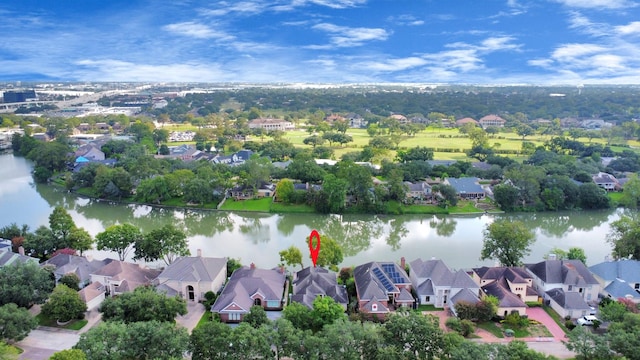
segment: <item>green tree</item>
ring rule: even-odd
[[[68,349],[66,350],[62,350],[54,353],[49,359],[50,360],[87,360],[87,356],[81,350],[77,349]]]
[[[287,249],[283,250],[279,252],[280,257],[280,261],[285,263],[289,266],[300,265],[302,270],[303,266],[302,259],[302,253],[300,249],[292,245]]]
[[[579,204],[582,209],[602,209],[609,208],[611,205],[609,197],[607,195],[605,190],[604,190],[594,183],[587,183],[579,186]]]
[[[341,213],[345,206],[345,202],[348,184],[345,179],[339,178],[332,174],[328,174],[324,177],[322,189],[320,192],[323,197],[323,199],[316,204],[316,209],[324,213]]]
[[[340,245],[334,240],[324,235],[320,235],[320,249],[317,260],[316,265],[322,267],[336,267],[343,261],[344,257],[342,249]],[[313,239],[313,248],[317,248],[317,244],[315,242],[316,239]],[[309,240],[307,237],[307,244]]]
[[[25,252],[31,256],[38,257],[43,260],[47,259],[50,256],[57,250],[64,248],[64,244],[58,243],[50,229],[45,226],[39,226],[34,233],[30,233],[25,237],[23,245]]]
[[[133,245],[141,240],[142,235],[139,229],[131,224],[125,223],[126,224],[113,225],[109,227],[102,232],[96,235],[96,248],[99,250],[109,250],[117,253],[120,261],[124,261],[127,255],[130,251]]]
[[[631,360],[636,360],[640,359],[640,352],[637,351],[640,347],[640,314],[627,313],[621,322],[613,322],[609,327],[609,331],[608,331],[610,343],[609,344],[611,349],[619,354],[620,354]]]
[[[293,302],[285,307],[283,311],[283,318],[290,322],[296,329],[303,330],[310,330],[313,323],[310,309],[304,305],[297,302]]]
[[[601,303],[599,307],[600,313],[600,317],[605,321],[610,321],[619,322],[623,321],[625,315],[628,311],[625,305],[617,301],[610,301],[604,304]]]
[[[413,312],[406,314],[394,314],[390,315],[384,325],[384,336],[388,345],[394,348],[403,358],[416,359],[437,359],[444,346],[444,335],[442,331],[439,327],[439,321],[437,317],[433,316],[425,316],[421,314]]]
[[[570,247],[567,253],[567,259],[572,260],[579,260],[586,265],[586,262],[587,258],[583,248],[577,247]]]
[[[330,296],[317,296],[313,303],[313,307],[311,311],[312,325],[312,329],[315,331],[320,331],[326,325],[332,324],[337,320],[345,317],[345,309]]]
[[[27,308],[34,304],[42,304],[48,297],[54,287],[54,283],[51,273],[35,264],[31,262],[25,263],[16,263],[0,267],[0,290],[0,306],[10,303],[15,303],[20,307]]]
[[[433,151],[425,147],[418,146],[407,150],[398,150],[396,158],[401,162],[418,161],[422,161],[433,160],[433,155],[434,157]]]
[[[445,184],[441,184],[433,186],[432,190],[440,195],[439,200],[439,204],[444,207],[452,206],[456,206],[458,201],[458,196],[457,192],[453,186]]]
[[[608,235],[607,240],[612,244],[613,248],[612,254],[617,259],[629,259],[640,260],[640,216],[633,214],[624,214],[617,220],[610,224],[610,232]]]
[[[505,184],[502,184],[495,186],[493,190],[494,194],[494,198],[500,209],[507,212],[515,210],[518,205],[519,195],[519,190],[515,187],[511,185]]]
[[[68,321],[74,319],[82,319],[87,309],[87,305],[80,297],[77,291],[70,288],[63,284],[59,284],[54,289],[49,299],[42,307],[42,313],[49,318],[61,321]]]
[[[73,347],[84,352],[89,360],[113,359],[117,360],[134,359],[182,359],[189,343],[189,336],[187,330],[170,322],[146,321],[128,324],[108,321],[99,324],[85,333],[81,334],[78,343]]]
[[[184,200],[189,203],[204,204],[212,202],[214,198],[213,195],[213,190],[209,182],[203,179],[199,178],[194,178],[185,184],[184,189]]]
[[[68,247],[79,251],[82,257],[83,252],[91,249],[93,245],[93,239],[89,233],[83,228],[74,227],[71,231],[68,237]]]
[[[637,174],[632,174],[627,182],[623,186],[623,190],[624,196],[620,197],[619,203],[625,207],[630,208],[637,208],[640,203],[640,180]]]
[[[227,278],[231,277],[234,271],[242,267],[242,265],[240,261],[240,259],[228,258],[227,263]]]
[[[154,287],[144,286],[136,288],[133,292],[122,293],[117,297],[109,297],[105,299],[99,309],[102,314],[103,319],[107,321],[120,321],[128,323],[147,321],[174,322],[177,315],[185,315],[187,312],[185,300],[177,296],[171,298],[165,294],[156,292]]]
[[[520,221],[515,221],[508,219],[500,219],[486,226],[483,234],[484,236],[483,247],[481,253],[481,260],[492,259],[496,259],[504,266],[517,266],[521,265],[523,257],[529,254],[531,245],[535,242],[535,236],[532,232],[525,224]]]
[[[276,198],[286,203],[290,203],[292,195],[294,192],[294,186],[293,182],[289,179],[281,179],[276,186]]]
[[[246,323],[242,323],[232,331],[230,339],[231,356],[228,358],[246,360],[253,359],[265,359],[274,357],[271,348],[271,344],[268,340],[269,336],[265,336],[265,328],[257,329]]]
[[[230,345],[231,343],[231,334],[233,330],[228,325],[217,322],[207,322],[193,329],[190,337],[189,346],[189,350],[193,360],[225,360],[232,357]]]
[[[80,291],[79,284],[80,280],[78,276],[75,273],[71,272],[64,275],[59,279],[59,283],[64,285],[76,291]]]
[[[587,327],[581,326],[577,326],[567,334],[568,339],[565,343],[567,349],[574,352],[578,355],[577,359],[590,360],[602,360],[611,359],[613,355],[608,345],[606,336],[605,336],[591,332]]]
[[[243,321],[255,328],[258,328],[264,324],[268,324],[269,320],[265,311],[263,307],[255,305],[250,308],[249,314],[248,312],[243,318]]]
[[[4,341],[8,343],[11,343],[19,341],[25,338],[31,331],[37,327],[37,322],[27,309],[23,308],[19,308],[15,303],[8,303],[0,307],[0,341]]]
[[[161,259],[169,266],[178,256],[190,256],[185,232],[177,228],[171,224],[167,224],[160,228],[152,230],[140,237],[135,243],[135,254],[134,259],[143,259],[146,261],[153,261]]]
[[[51,230],[52,234],[56,239],[58,243],[62,244],[62,247],[71,247],[68,240],[69,236],[76,226],[72,218],[69,214],[64,208],[60,206],[56,206],[52,212],[49,217],[49,226]]]

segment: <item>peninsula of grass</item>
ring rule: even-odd
[[[220,208],[220,210],[233,211],[264,212],[270,212],[270,208],[272,203],[272,197],[267,197],[259,199],[239,200],[237,201],[231,198],[226,199],[224,203]]]

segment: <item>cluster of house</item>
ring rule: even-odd
[[[448,309],[455,315],[455,305],[460,302],[475,303],[490,295],[498,299],[497,315],[504,316],[511,313],[526,314],[527,302],[544,302],[553,308],[561,317],[578,318],[589,314],[594,304],[604,297],[614,299],[624,298],[640,304],[640,261],[632,260],[607,261],[588,267],[579,260],[557,260],[552,258],[520,267],[483,267],[466,270],[452,270],[440,259],[423,260],[419,258],[408,263],[402,257],[399,263],[374,261],[356,266],[353,271],[357,299],[357,311],[382,319],[399,308],[426,305]],[[40,265],[50,267],[57,281],[66,274],[72,273],[78,276],[81,296],[90,310],[96,308],[107,297],[131,291],[140,286],[153,285],[158,291],[194,302],[204,301],[206,293],[210,291],[220,294],[210,310],[218,314],[223,322],[240,322],[253,305],[258,305],[269,311],[280,311],[290,302],[297,302],[311,308],[316,297],[329,296],[346,309],[349,302],[346,288],[337,281],[337,273],[318,267],[307,267],[288,276],[284,267],[269,269],[258,268],[253,264],[239,268],[227,280],[227,258],[202,257],[199,250],[197,256],[180,257],[162,270],[151,269],[136,264],[110,259],[97,260],[81,256],[58,254]],[[12,253],[10,241],[0,241],[0,267],[19,262],[39,262],[21,253]]]
[[[381,319],[401,307],[412,307],[418,304],[450,309],[454,315],[457,302],[477,303],[490,294],[498,299],[497,315],[504,316],[513,313],[526,314],[527,302],[539,303],[543,301],[553,308],[561,317],[578,318],[589,314],[600,296],[614,299],[625,298],[640,304],[640,262],[631,260],[607,261],[588,268],[579,260],[548,260],[519,267],[485,267],[453,271],[441,260],[426,260],[418,259],[406,264],[403,257],[400,263],[388,262],[371,262],[354,267],[354,278],[357,295],[357,310]],[[288,280],[283,269],[257,269],[254,265],[235,271],[210,311],[219,314],[223,322],[240,322],[254,304],[269,310],[281,310],[287,303]],[[289,300],[301,303],[310,308],[316,296],[329,296],[346,308],[348,301],[345,288],[337,283],[337,274],[325,269],[308,267],[292,274],[292,293]]]

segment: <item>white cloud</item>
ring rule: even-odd
[[[308,48],[315,49],[325,49],[333,47],[347,47],[362,46],[365,42],[374,41],[383,41],[388,38],[389,34],[386,30],[379,28],[354,28],[336,25],[328,23],[321,23],[311,27],[314,29],[323,31],[330,34],[330,41],[332,46],[328,45],[314,45],[308,46]]]
[[[607,49],[602,46],[594,44],[583,44],[576,43],[572,44],[566,44],[559,47],[554,50],[551,56],[554,60],[565,62],[570,62],[575,60],[586,55],[591,55],[605,51]]]
[[[638,4],[632,1],[624,0],[551,0],[554,2],[562,4],[568,7],[582,8],[601,9],[624,9],[637,6]]]
[[[247,1],[233,2],[222,1],[214,4],[215,8],[211,9],[200,9],[199,11],[202,15],[209,16],[224,16],[233,13],[237,15],[251,15],[258,14],[269,8],[269,4],[264,1]]]
[[[617,32],[623,35],[636,35],[640,34],[640,21],[636,21],[632,22],[627,25],[616,26],[615,28]]]
[[[217,31],[210,27],[206,25],[193,22],[183,22],[181,23],[176,23],[167,25],[163,27],[164,30],[175,34],[202,39],[211,39],[213,38],[223,40],[232,40],[234,37],[223,32]]]
[[[576,11],[574,11],[569,13],[569,27],[575,29],[580,29],[587,34],[594,36],[606,36],[610,35],[612,31],[610,25],[603,23],[593,23],[589,18]]]
[[[194,81],[229,81],[228,76],[224,71],[218,70],[216,64],[186,63],[161,65],[143,64],[110,59],[108,60],[92,60],[86,59],[75,62],[79,67],[76,79],[96,81],[169,81],[173,82]]]
[[[362,66],[373,71],[381,71],[388,72],[403,71],[412,68],[421,66],[427,64],[428,62],[426,59],[418,57],[408,57],[406,58],[394,59],[390,59],[383,62],[376,62],[362,63]]]
[[[391,16],[387,18],[387,21],[393,23],[394,25],[413,26],[417,26],[424,25],[426,21],[419,19],[412,15],[406,14],[405,15],[395,16]]]
[[[305,0],[300,1],[300,3],[305,3],[305,2],[328,7],[336,9],[342,9],[346,8],[355,7],[366,4],[368,0]]]

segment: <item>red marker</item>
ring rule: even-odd
[[[317,230],[312,230],[312,231],[309,237],[309,246],[311,257],[314,267],[316,267],[316,265],[318,257],[320,250],[320,236]],[[315,238],[317,239],[315,249],[313,246],[313,239]]]

